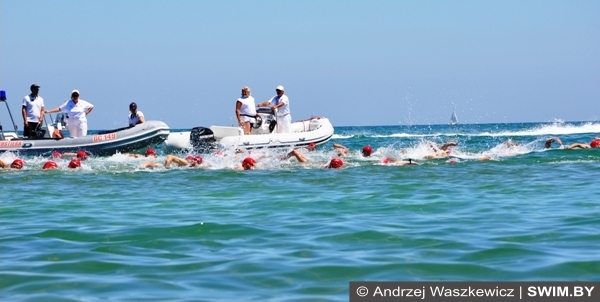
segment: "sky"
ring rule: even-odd
[[[537,1],[522,0],[384,1],[304,1],[98,0],[0,0],[0,89],[6,91],[10,108],[18,126],[22,131],[21,103],[31,84],[38,83],[47,108],[54,108],[66,101],[73,89],[79,89],[82,98],[96,106],[88,118],[89,129],[110,129],[127,125],[128,105],[135,101],[148,120],[162,120],[174,129],[189,129],[196,126],[235,125],[235,104],[242,86],[250,86],[257,103],[275,96],[275,86],[283,85],[289,98],[292,120],[299,120],[317,116],[327,116],[335,126],[409,125],[447,124],[454,108],[461,123],[496,123],[574,121],[600,121],[600,0]],[[0,108],[0,122],[7,125],[5,108]]]

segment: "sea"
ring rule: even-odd
[[[256,150],[202,154],[204,161],[200,168],[179,167],[146,169],[139,167],[147,161],[162,163],[169,152],[159,145],[157,159],[116,154],[104,157],[91,156],[79,169],[67,169],[68,158],[57,159],[59,169],[42,171],[41,166],[51,158],[26,156],[23,170],[0,169],[0,301],[349,301],[349,281],[600,281],[600,149],[567,149],[555,143],[547,150],[543,143],[555,136],[566,146],[576,142],[587,143],[600,135],[600,122],[554,122],[544,123],[365,126],[336,127],[333,138],[313,152],[301,151],[308,163],[280,159],[288,150]],[[335,142],[350,149],[341,169],[322,168],[338,154],[332,149]],[[447,158],[426,159],[433,147],[449,142],[457,142]],[[257,160],[257,170],[235,170],[246,155]],[[381,163],[386,158],[412,160],[420,165],[396,166]],[[374,151],[371,157],[363,157],[360,150],[369,144]],[[20,154],[0,153],[0,159],[10,162]]]

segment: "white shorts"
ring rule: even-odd
[[[255,123],[255,119],[254,117],[242,116],[244,115],[240,116],[242,121],[242,122],[246,122]]]

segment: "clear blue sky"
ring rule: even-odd
[[[80,90],[82,98],[94,104],[95,109],[88,119],[90,129],[104,129],[125,126],[129,103],[135,101],[148,119],[164,121],[173,128],[234,124],[235,102],[242,86],[249,85],[257,102],[273,97],[276,85],[284,85],[290,100],[293,120],[303,119],[315,115],[329,117],[335,126],[362,125],[430,124],[447,123],[455,106],[461,123],[576,121],[600,121],[600,1],[420,1],[164,1],[154,0],[92,1],[0,0],[0,89],[6,90],[17,123],[21,129],[20,102],[33,82],[41,85],[40,93],[49,109],[60,105],[74,88]]]

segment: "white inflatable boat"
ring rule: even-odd
[[[164,143],[167,150],[182,149],[194,150],[197,152],[208,152],[213,149],[218,148],[242,148],[246,149],[267,148],[299,147],[307,146],[311,143],[322,144],[330,140],[334,132],[334,129],[328,118],[322,117],[314,117],[292,123],[292,133],[275,133],[276,117],[275,112],[268,108],[259,108],[257,112],[259,116],[257,123],[253,125],[252,130],[250,135],[244,135],[242,127],[211,126],[210,128],[200,127],[196,127],[189,131],[170,133]]]
[[[128,152],[160,144],[169,136],[170,128],[162,121],[147,121],[132,127],[127,127],[99,132],[76,138],[68,137],[68,131],[64,128],[60,113],[55,120],[45,118],[45,123],[36,132],[35,137],[25,138],[20,136],[6,100],[6,95],[4,91],[0,91],[0,102],[5,103],[12,123],[12,129],[4,129],[0,123],[0,152],[11,151],[26,155],[50,155],[53,151],[66,152],[76,152],[83,149],[93,155],[111,155],[117,152]],[[65,134],[63,139],[56,136],[55,129]],[[54,123],[49,124],[48,120]]]

